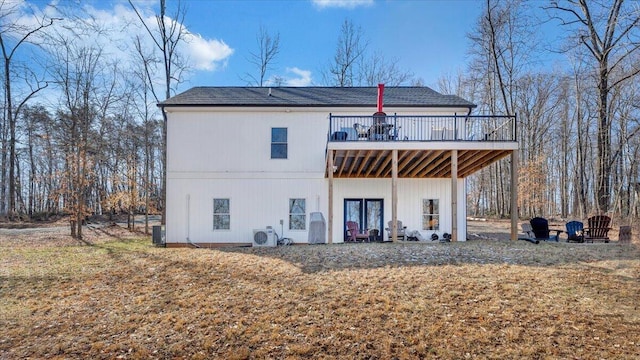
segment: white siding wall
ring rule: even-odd
[[[187,236],[191,242],[247,243],[252,241],[252,229],[263,229],[267,226],[271,226],[282,236],[280,220],[284,220],[284,235],[291,238],[296,242],[307,242],[309,223],[308,214],[318,208],[327,215],[326,179],[283,179],[171,179],[169,185],[173,190],[167,203],[171,205],[167,208],[167,242],[186,242]],[[305,198],[307,215],[306,230],[289,230],[289,198]],[[230,198],[230,214],[231,222],[229,230],[213,230],[213,198]]]
[[[418,230],[425,238],[429,238],[434,231],[422,230],[422,199],[439,199],[440,211],[440,230],[435,232],[440,236],[445,232],[452,233],[451,214],[451,179],[398,179],[398,220],[402,221],[409,231]],[[392,217],[391,200],[391,179],[334,179],[334,230],[333,234],[334,242],[342,242],[344,237],[344,198],[384,198],[384,224],[385,228]],[[458,209],[459,218],[458,223],[458,241],[466,241],[466,205],[463,179],[458,179],[458,192],[459,196]]]
[[[307,228],[309,228],[309,212],[320,211],[327,217],[328,201],[328,181],[324,176],[329,112],[343,115],[368,113],[360,109],[336,109],[324,108],[302,109],[272,109],[258,108],[254,111],[243,108],[220,109],[206,108],[168,108],[167,171],[167,211],[166,240],[171,243],[195,242],[246,243],[252,240],[252,230],[272,225],[281,236],[280,219],[284,220],[284,235],[298,242],[307,242],[307,231],[288,231],[288,199],[293,198],[306,198]],[[421,229],[421,202],[423,198],[440,198],[441,226],[439,233],[451,232],[450,215],[450,179],[424,180],[401,180],[398,187],[398,216],[412,231]],[[334,182],[334,242],[342,242],[343,212],[343,198],[384,198],[384,222],[391,220],[391,180],[378,179],[340,180]],[[213,230],[213,198],[230,198],[231,216],[231,230]],[[286,127],[288,131],[288,159],[270,159],[271,127]],[[460,196],[458,213],[462,222],[458,223],[460,241],[466,239],[464,188],[464,181],[460,180],[458,192]],[[412,109],[389,109],[389,113],[428,113]],[[437,113],[449,113],[438,108]]]
[[[329,122],[327,112],[268,112],[262,111],[246,112],[212,112],[204,110],[170,114],[168,124],[168,171],[175,173],[185,172],[262,173],[275,173],[292,172],[296,173],[323,172],[325,160],[324,152]],[[288,127],[288,159],[270,159],[271,131],[273,127]]]

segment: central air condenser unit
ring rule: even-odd
[[[275,232],[272,228],[267,228],[265,229],[259,229],[253,231],[253,246],[260,247],[275,247],[277,244]]]

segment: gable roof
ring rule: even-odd
[[[378,87],[195,87],[157,104],[161,107],[207,106],[236,106],[277,107],[281,106],[298,107],[376,107]],[[384,107],[456,107],[475,108],[476,105],[455,95],[443,95],[427,87],[385,87],[384,92]]]

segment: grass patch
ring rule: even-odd
[[[74,243],[52,246],[0,239],[0,358],[215,358],[236,359],[259,358],[358,358],[375,359],[404,358],[598,358],[634,359],[640,357],[640,252],[637,245],[595,244],[539,244],[488,240],[443,244],[360,244],[204,250],[154,248],[148,240],[112,236],[89,246]]]

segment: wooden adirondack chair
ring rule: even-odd
[[[402,221],[398,220],[397,223],[397,238],[400,240],[405,241],[407,240],[407,236],[406,231],[407,227],[403,225]],[[393,221],[389,221],[388,223],[388,227],[384,229],[388,232],[387,233],[389,241],[391,241],[392,235],[392,229]]]
[[[363,233],[360,232],[359,225],[357,222],[351,221],[347,221],[346,223],[348,239],[346,240],[349,241],[355,242],[359,240],[366,241],[370,240],[369,239],[369,234]]]
[[[578,221],[571,221],[566,223],[567,235],[568,236],[567,241],[570,242],[577,242],[584,243],[584,234],[583,223]]]
[[[604,215],[596,215],[588,218],[588,227],[584,229],[584,240],[587,241],[594,242],[594,240],[603,241],[608,244],[609,240],[608,233],[610,229],[611,217]]]
[[[528,241],[535,244],[539,244],[539,240],[537,240],[534,233],[530,223],[522,223],[521,225],[524,235],[520,235],[517,239],[522,240]]]

